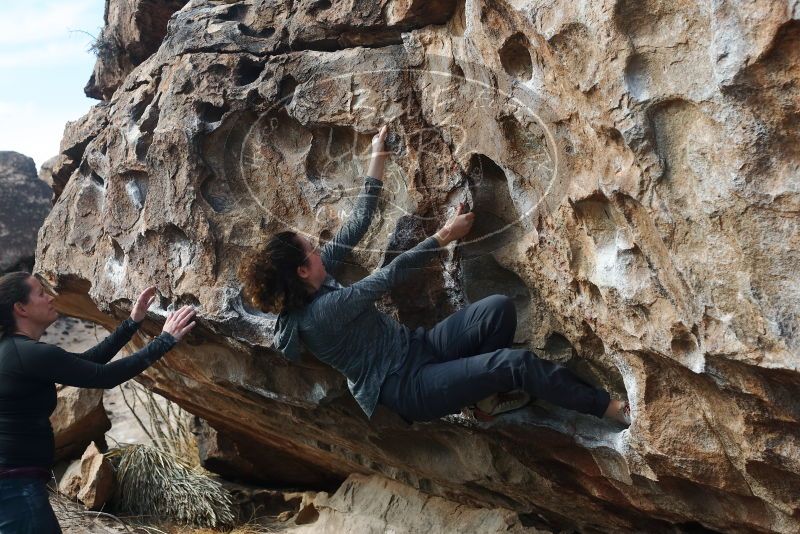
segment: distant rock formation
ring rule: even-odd
[[[31,158],[12,151],[0,151],[0,273],[18,270],[30,270],[33,266],[38,231],[50,210],[52,193],[49,187],[38,178],[34,162]]]
[[[800,366],[800,231],[800,129],[800,11],[795,4],[757,0],[749,4],[616,0],[609,2],[483,1],[225,2],[194,0],[173,15],[161,47],[126,76],[111,98],[68,127],[54,171],[57,200],[38,242],[37,269],[60,292],[59,309],[113,328],[145,285],[156,283],[161,299],[142,330],[154,337],[169,303],[198,306],[200,327],[140,380],[209,422],[224,438],[261,452],[245,459],[263,477],[284,477],[283,458],[339,482],[354,473],[383,475],[426,492],[471,505],[499,506],[523,514],[530,525],[553,530],[669,532],[691,530],[798,532],[800,528]],[[271,232],[291,227],[326,240],[340,227],[360,186],[372,135],[383,122],[390,122],[392,156],[378,215],[341,276],[357,280],[441,225],[458,201],[467,200],[478,215],[475,235],[434,262],[405,289],[388,295],[377,304],[410,326],[429,326],[464,304],[496,291],[513,297],[519,316],[516,343],[566,365],[632,403],[634,423],[629,429],[538,403],[486,425],[456,415],[428,424],[408,425],[383,408],[368,422],[348,392],[343,376],[311,359],[301,365],[289,365],[273,350],[274,315],[254,313],[242,304],[236,272],[242,258]]]

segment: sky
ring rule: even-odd
[[[103,26],[104,0],[27,0],[23,2],[0,0],[0,151],[12,150],[32,157],[38,169],[44,161],[57,154],[65,123],[79,118],[99,101],[85,97],[83,90],[91,75],[96,59],[88,48]]]

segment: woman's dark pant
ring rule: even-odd
[[[49,502],[46,482],[40,478],[30,477],[0,478],[0,534],[60,534],[61,530]]]
[[[517,322],[516,313],[512,300],[502,295],[491,295],[455,313],[426,332],[423,328],[418,328],[412,335],[406,363],[401,369],[387,376],[380,393],[380,402],[410,421],[429,421],[460,410],[495,393],[521,389],[535,397],[569,409],[602,417],[610,401],[609,393],[588,385],[563,366],[539,358],[527,349],[511,349]]]

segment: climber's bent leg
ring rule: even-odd
[[[434,351],[436,360],[442,362],[490,352],[511,346],[517,325],[516,311],[512,300],[507,296],[495,294],[473,303],[451,315],[426,332],[425,338]]]
[[[441,363],[428,363],[399,379],[381,400],[409,420],[426,421],[454,413],[494,393],[518,389],[524,390],[534,397],[545,400],[559,406],[602,417],[610,402],[609,393],[588,385],[563,366],[538,358],[530,351],[504,348],[492,352]]]

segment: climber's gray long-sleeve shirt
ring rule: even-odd
[[[348,387],[367,416],[371,417],[377,403],[383,381],[389,373],[400,368],[405,361],[411,330],[391,317],[378,311],[373,303],[395,285],[409,276],[434,256],[440,247],[435,237],[431,236],[393,259],[389,264],[348,287],[343,286],[330,274],[341,262],[347,251],[358,243],[369,227],[383,183],[371,177],[365,177],[364,190],[357,199],[354,211],[337,233],[321,250],[321,257],[328,275],[311,302],[301,310],[279,314],[275,327],[275,346],[290,360],[297,361],[300,357],[300,340],[319,359],[343,373],[348,381]]]

